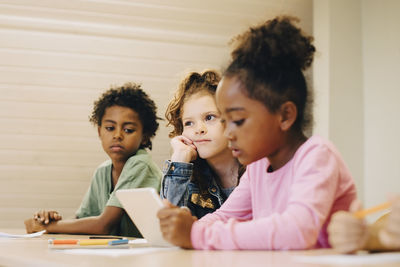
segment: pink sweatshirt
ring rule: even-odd
[[[268,160],[264,158],[247,166],[247,170],[241,178],[240,183],[219,210],[205,216],[193,224],[191,232],[191,240],[195,249],[244,249],[281,250],[329,247],[328,238],[326,228],[332,214],[339,210],[348,210],[350,204],[356,197],[356,191],[354,183],[348,170],[340,155],[331,143],[318,136],[312,136],[298,149],[292,159],[278,170],[271,172],[266,171],[269,165]]]

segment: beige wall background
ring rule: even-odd
[[[376,205],[387,200],[388,194],[394,193],[400,194],[400,168],[399,159],[400,143],[398,139],[400,132],[399,116],[400,110],[400,87],[399,83],[400,65],[400,1],[394,0],[384,0],[380,1],[368,0],[316,0],[313,5],[314,15],[314,32],[319,53],[315,60],[313,77],[316,97],[315,114],[316,125],[314,131],[331,139],[342,153],[356,181],[359,195],[365,206]],[[369,219],[376,219],[377,214]]]
[[[228,41],[235,35],[252,25],[280,14],[291,14],[300,17],[302,26],[308,32],[312,33],[312,0],[204,0],[200,1],[124,0],[0,0],[0,126],[0,228],[13,227],[23,227],[23,220],[39,209],[52,209],[60,211],[64,217],[72,217],[89,185],[94,169],[107,158],[100,146],[95,128],[87,121],[94,100],[111,85],[119,85],[128,81],[140,82],[159,107],[159,116],[163,117],[166,106],[179,81],[187,71],[209,68],[222,69],[229,57]],[[163,123],[154,141],[153,158],[160,166],[169,156],[168,130]]]
[[[399,140],[400,132],[400,121],[399,117],[400,111],[400,85],[399,81],[400,71],[400,19],[398,15],[400,11],[400,2],[395,0],[386,0],[381,3],[369,0],[364,2],[362,6],[362,22],[364,26],[362,30],[363,42],[363,75],[365,110],[365,152],[364,156],[365,164],[365,184],[364,188],[365,202],[367,206],[386,200],[387,193],[400,193],[400,144]]]
[[[94,100],[111,85],[119,85],[128,81],[140,82],[159,107],[159,116],[163,117],[166,105],[183,75],[189,71],[210,68],[222,69],[229,58],[228,40],[251,25],[280,14],[291,14],[300,17],[302,28],[314,34],[317,51],[312,75],[315,98],[314,113],[315,125],[314,132],[332,140],[342,154],[355,178],[359,195],[367,207],[385,201],[388,193],[400,193],[399,141],[400,126],[398,122],[400,91],[398,79],[400,72],[400,1],[394,0],[250,0],[187,1],[135,0],[126,1],[120,0],[57,0],[0,0],[0,148],[0,228],[23,227],[22,221],[40,208],[59,210],[65,217],[73,216],[89,184],[93,172],[98,165],[107,158],[100,146],[95,128],[87,121]],[[153,158],[160,167],[169,154],[168,130],[163,122],[154,141]]]

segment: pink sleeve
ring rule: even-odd
[[[191,235],[192,243],[196,249],[201,247],[196,247],[197,240],[204,238],[209,239],[209,237],[203,236],[204,230],[212,224],[214,228],[216,224],[221,223],[226,223],[230,218],[234,218],[238,221],[252,220],[251,194],[249,186],[248,175],[248,170],[241,177],[239,185],[234,190],[229,197],[220,208],[213,213],[211,213],[201,218],[199,221],[195,222],[192,228]]]
[[[325,146],[311,147],[307,150],[302,152],[303,156],[297,157],[297,162],[293,162],[293,173],[287,173],[285,179],[293,179],[290,188],[286,209],[278,213],[274,213],[248,221],[239,221],[237,217],[229,216],[229,211],[234,209],[234,204],[240,206],[240,195],[228,203],[229,210],[224,209],[220,221],[215,217],[207,223],[197,223],[193,225],[191,236],[193,246],[198,249],[261,249],[265,250],[290,249],[306,249],[315,246],[320,231],[325,221],[328,217],[336,196],[336,191],[338,187],[340,164],[337,160],[336,155]],[[256,188],[251,192],[256,194],[255,199],[254,209],[265,209],[260,201],[265,193],[262,188]],[[245,202],[251,198],[246,196]],[[256,176],[250,179],[258,179]]]

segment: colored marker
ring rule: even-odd
[[[127,239],[119,239],[121,240],[117,240],[109,241],[108,244],[112,246],[117,245],[128,244],[129,242],[129,240]]]
[[[79,240],[73,239],[50,239],[48,240],[49,244],[58,245],[77,245],[79,242]]]
[[[383,210],[388,209],[391,205],[393,203],[389,202],[386,202],[379,205],[366,209],[358,211],[353,213],[353,216],[359,219],[361,219],[370,214]]]

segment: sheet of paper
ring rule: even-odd
[[[129,244],[146,244],[148,243],[146,239],[142,238],[136,238],[138,239],[129,240]]]
[[[36,237],[40,236],[44,234],[46,230],[44,230],[42,231],[30,234],[12,234],[1,232],[0,233],[0,238],[29,238]]]
[[[114,248],[106,249],[84,249],[86,248],[80,249],[66,249],[58,250],[54,249],[51,251],[58,252],[76,255],[98,255],[116,257],[126,255],[134,255],[150,253],[169,250],[175,250],[179,248],[173,247],[168,247],[164,248],[158,247],[142,247],[144,248],[140,248],[118,249]]]
[[[322,264],[349,265],[358,265],[362,264],[364,265],[373,264],[396,263],[400,263],[400,253],[375,253],[371,254],[367,254],[345,255],[333,255],[299,256],[294,256],[294,260],[299,262],[308,263]]]

